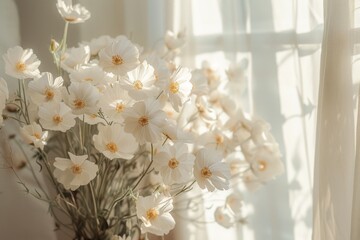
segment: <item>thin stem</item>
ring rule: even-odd
[[[25,82],[23,81],[21,81],[23,96],[24,103],[25,105],[25,109],[26,119],[25,119],[28,125],[29,123],[30,125],[30,119],[28,111],[28,104],[26,95],[25,86]]]
[[[65,53],[67,47],[66,43],[67,41],[67,37],[69,22],[66,21],[65,24],[64,32],[62,42],[61,54]]]
[[[17,118],[7,115],[2,115],[6,118],[8,118],[18,121],[18,122],[26,125],[27,123]]]
[[[38,178],[37,177],[32,165],[31,164],[30,160],[29,159],[22,146],[19,142],[15,140],[16,143],[20,149],[24,156],[29,166],[31,172],[36,183],[41,190],[44,194],[47,200],[51,200],[50,199],[46,192],[43,188]]]
[[[132,190],[133,192],[145,176],[149,170],[151,166],[153,163],[153,157],[154,153],[153,144],[151,144],[151,160],[148,166],[145,171],[140,178],[136,183],[134,187],[133,186]]]
[[[98,216],[97,207],[96,200],[93,187],[91,181],[89,184],[90,188],[91,196],[93,203],[94,212],[96,223],[96,228],[98,232],[99,228],[98,230],[99,223]]]
[[[185,185],[180,191],[176,193],[173,197],[175,197],[184,192],[189,191],[187,190],[191,189],[191,187],[195,184],[196,180],[195,180],[188,186]]]

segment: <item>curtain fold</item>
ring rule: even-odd
[[[354,140],[353,90],[351,62],[352,50],[351,24],[353,10],[351,0],[324,0],[324,14],[325,22],[322,46],[322,51],[317,125],[314,182],[314,203],[313,226],[313,240],[343,240],[350,239],[351,218],[353,190],[354,162],[355,149]]]

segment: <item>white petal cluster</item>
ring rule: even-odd
[[[75,4],[75,5],[72,4],[72,0],[57,0],[57,4],[56,5],[58,10],[60,14],[66,22],[73,23],[73,24],[77,23],[81,23],[89,19],[91,15],[89,11],[85,8],[79,4]]]
[[[74,191],[81,186],[86,185],[95,178],[98,170],[98,166],[94,163],[88,160],[88,155],[77,156],[69,152],[68,154],[71,159],[65,158],[55,158],[54,167],[55,167],[54,174],[58,182],[59,182],[67,189]]]
[[[67,104],[72,110],[75,115],[88,114],[93,114],[93,109],[97,109],[97,104],[99,100],[101,95],[97,88],[88,83],[84,82],[73,82],[68,88],[68,93],[64,91],[63,96],[64,100]]]
[[[76,122],[75,121],[75,116],[72,112],[71,108],[68,107],[65,103],[61,102],[59,103],[46,103],[39,107],[39,112],[38,114],[40,119],[39,121],[43,128],[49,130],[65,132],[74,126]]]
[[[227,209],[223,207],[219,207],[215,209],[214,215],[215,221],[220,225],[224,227],[225,228],[229,228],[233,226],[234,225],[234,221],[233,217]]]
[[[193,175],[192,172],[195,156],[189,152],[187,145],[183,143],[176,143],[173,145],[167,144],[163,147],[160,148],[154,158],[154,168],[159,171],[165,184],[170,185],[174,183],[180,184],[181,183],[185,183],[191,179]]]
[[[155,90],[154,85],[155,81],[154,68],[145,61],[133,70],[128,72],[127,76],[124,80],[124,87],[127,91],[128,89],[129,96],[136,100],[142,100],[152,96],[155,95]]]
[[[100,50],[99,55],[99,64],[105,71],[110,72],[116,75],[125,75],[129,71],[133,70],[138,66],[139,62],[139,52],[135,45],[130,42],[126,37],[120,36],[114,40],[111,44]]]
[[[153,195],[145,197],[139,196],[136,203],[136,209],[138,218],[142,221],[141,229],[143,233],[148,232],[160,236],[170,233],[168,232],[173,229],[175,225],[175,221],[173,217],[172,217],[170,213],[173,209],[173,201],[171,197],[167,197],[163,195],[159,194],[157,195]]]
[[[110,86],[103,92],[103,96],[101,98],[99,102],[99,105],[105,116],[111,121],[119,123],[122,123],[124,118],[123,115],[124,110],[132,106],[133,102],[133,100],[129,97],[127,93],[124,89],[119,83],[116,83],[111,86]]]
[[[131,159],[134,155],[135,151],[137,150],[137,146],[136,142],[134,138],[131,134],[124,132],[123,127],[118,124],[114,124],[109,126],[98,125],[99,134],[93,136],[93,139],[95,147],[98,151],[104,154],[107,158],[111,160],[116,158]]]
[[[187,68],[179,68],[174,72],[170,78],[170,81],[166,84],[165,91],[168,97],[170,102],[176,111],[179,112],[184,102],[188,99],[192,89],[192,84],[190,81],[191,77],[191,73],[189,69]]]
[[[264,181],[268,181],[281,174],[284,172],[284,167],[283,163],[280,159],[280,154],[278,151],[277,146],[272,145],[268,145],[260,146],[258,148],[250,158],[249,161],[253,172],[260,180]]]
[[[203,148],[198,151],[196,155],[195,163],[194,168],[194,175],[197,182],[201,189],[206,189],[210,191],[214,191],[215,189],[224,190],[229,189],[230,170],[227,164],[221,161],[223,158],[221,154],[215,150],[211,149]]]
[[[58,77],[54,80],[52,74],[48,72],[44,72],[39,78],[35,78],[34,80],[30,81],[28,85],[29,93],[30,96],[32,101],[39,106],[40,105],[44,103],[51,102],[60,102],[62,99],[61,89],[63,85],[63,81],[62,77]]]
[[[173,50],[179,48],[185,44],[185,34],[184,32],[180,32],[177,34],[171,31],[167,31],[164,38],[166,47],[170,50]]]
[[[32,49],[23,49],[20,45],[12,48],[8,49],[7,53],[2,56],[5,62],[5,72],[10,76],[19,79],[34,78],[40,74],[38,68],[41,62],[37,58]]]
[[[76,70],[82,65],[88,63],[88,62],[90,58],[90,50],[89,46],[84,45],[86,46],[75,47],[67,49],[65,53],[62,54],[61,59],[61,67],[66,71],[70,73],[71,73]]]
[[[45,145],[46,145],[48,136],[48,131],[43,131],[40,125],[36,123],[31,123],[33,124],[23,126],[21,129],[21,132],[24,138],[29,144],[33,144],[36,148],[41,148],[39,149],[43,150]]]
[[[132,134],[141,145],[147,142],[156,143],[162,139],[162,129],[166,121],[166,116],[165,112],[161,110],[161,105],[157,100],[147,99],[147,100],[135,103],[131,108],[127,108],[124,112],[124,117],[125,131]]]

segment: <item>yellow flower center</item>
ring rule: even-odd
[[[111,142],[106,145],[107,150],[111,152],[112,153],[114,153],[118,151],[118,147],[117,146],[114,142]]]
[[[238,172],[240,167],[240,164],[236,162],[234,162],[230,164],[230,170],[231,174],[234,174]]]
[[[154,75],[155,81],[158,81],[159,79],[158,73],[154,71]]]
[[[178,93],[179,89],[179,84],[176,82],[171,82],[169,88],[170,92],[174,94]]]
[[[123,64],[124,61],[123,60],[121,57],[122,56],[117,55],[113,55],[115,56],[112,56],[112,63],[115,65],[119,65]]]
[[[59,115],[57,114],[53,116],[53,122],[58,125],[59,124],[63,121],[63,118]]]
[[[26,67],[25,63],[21,62],[18,62],[16,65],[16,69],[18,72],[22,72],[25,71]]]
[[[81,109],[85,107],[85,102],[81,99],[77,99],[73,101],[74,107],[77,109]]]
[[[221,135],[216,135],[215,140],[216,140],[216,144],[218,144],[218,145],[223,143],[224,141],[224,137]]]
[[[145,126],[149,124],[149,120],[147,116],[143,116],[139,118],[138,122],[141,126]]]
[[[224,216],[221,214],[220,214],[216,216],[217,220],[221,222],[222,221],[224,220]]]
[[[77,18],[73,17],[65,17],[64,20],[68,22],[73,22],[77,20]]]
[[[141,81],[140,80],[136,80],[134,83],[134,88],[137,90],[141,90],[143,87],[143,85]]]
[[[38,133],[34,133],[33,136],[37,139],[39,139],[37,140],[41,139],[41,135]]]
[[[197,107],[199,114],[203,114],[205,112],[205,108],[201,105],[197,105]]]
[[[76,164],[74,164],[71,168],[71,169],[74,175],[75,174],[80,174],[82,171],[82,169],[80,165]]]
[[[159,214],[158,210],[154,208],[150,208],[146,213],[146,218],[151,221],[151,220],[155,220],[159,215]]]
[[[117,103],[115,108],[116,112],[119,112],[117,113],[123,112],[123,111],[125,108],[124,104],[120,103]]]
[[[46,89],[44,94],[47,101],[50,101],[54,98],[55,94],[53,90],[51,89]]]
[[[259,160],[258,163],[258,170],[261,171],[265,171],[267,168],[267,162],[263,160]]]
[[[85,78],[84,77],[84,81],[91,82],[93,81],[93,79],[89,77]]]
[[[201,169],[201,173],[202,177],[207,178],[211,177],[212,176],[212,172],[211,171],[208,167],[205,167]]]
[[[179,160],[178,162],[176,158],[173,158],[168,161],[168,165],[171,169],[175,169],[179,164]]]

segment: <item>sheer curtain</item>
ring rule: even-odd
[[[358,114],[358,88],[359,78],[358,63],[359,55],[357,43],[359,38],[358,32],[359,20],[359,1],[347,0],[348,1],[326,0],[324,4],[324,17],[325,21],[321,68],[319,96],[319,105],[317,127],[316,155],[314,193],[314,240],[359,239],[359,213],[359,152],[360,148],[359,141],[359,119],[354,112]]]
[[[273,133],[280,145],[286,167],[285,174],[256,192],[244,193],[247,207],[249,223],[232,230],[227,230],[215,225],[208,225],[208,239],[217,239],[225,234],[227,238],[262,239],[286,240],[291,239],[311,239],[312,230],[312,194],[315,135],[315,124],[318,93],[322,31],[323,31],[322,1],[284,1],[280,0],[266,1],[248,0],[232,1],[175,1],[179,18],[177,29],[186,28],[189,35],[186,63],[199,67],[202,61],[206,60],[224,69],[228,64],[247,59],[249,63],[247,70],[248,79],[246,97],[241,99],[244,108],[265,119],[271,124]]]

